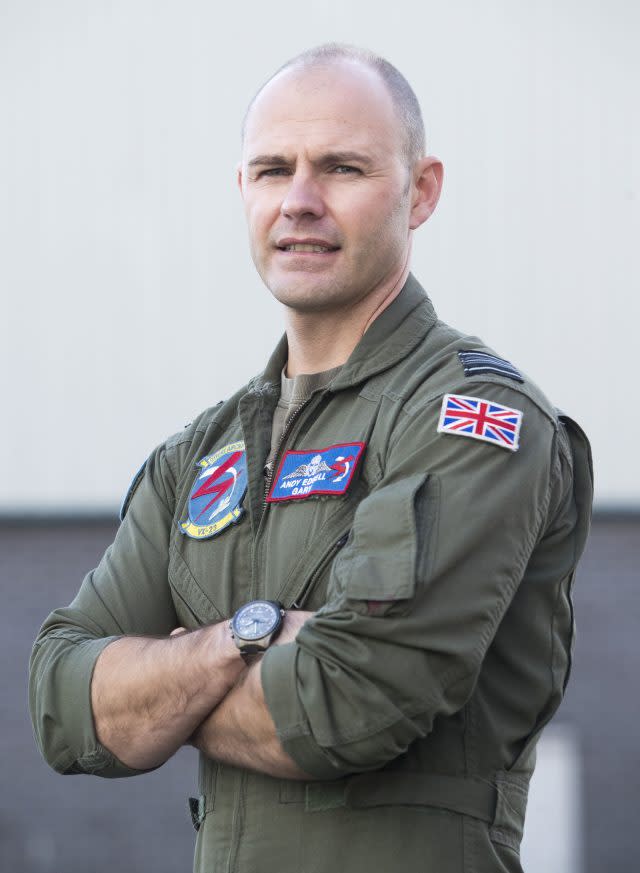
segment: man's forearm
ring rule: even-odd
[[[241,676],[233,689],[201,725],[191,738],[190,742],[206,755],[221,762],[262,772],[276,777],[294,779],[311,779],[309,775],[303,772],[283,749],[277,736],[276,729],[265,700],[260,677],[261,662],[259,660]],[[313,613],[299,610],[290,610],[285,615],[284,626],[275,644],[280,645],[294,641],[300,628]]]
[[[98,740],[124,764],[137,769],[147,769],[158,766],[171,757],[226,695],[246,668],[229,634],[227,622],[165,639],[122,637],[106,647],[97,659],[91,684],[91,702]]]
[[[208,756],[221,762],[258,771],[280,778],[309,780],[311,776],[302,771],[283,749],[277,736],[275,727],[264,698],[260,677],[260,662],[257,662],[241,676],[235,687],[201,725],[190,740],[193,745]]]

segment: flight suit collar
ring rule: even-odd
[[[426,335],[438,319],[433,306],[425,291],[413,275],[409,274],[406,282],[398,296],[375,320],[366,332],[330,386],[333,392],[360,383],[389,368],[407,356]],[[280,340],[270,358],[264,371],[252,381],[251,388],[260,392],[279,394],[280,387],[280,375],[289,355],[286,333]]]
[[[331,389],[336,390],[360,383],[391,367],[407,356],[426,335],[437,319],[434,309],[425,291],[413,275],[410,273],[401,292],[389,306],[379,315],[368,329],[335,379],[331,382]]]

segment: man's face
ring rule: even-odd
[[[252,257],[264,282],[280,302],[299,311],[324,311],[354,304],[400,275],[408,259],[411,218],[411,189],[404,151],[402,128],[385,85],[372,70],[351,62],[338,62],[322,69],[288,70],[269,83],[256,100],[246,122],[243,157],[239,178],[248,224]]]

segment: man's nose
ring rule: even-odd
[[[325,205],[320,186],[317,180],[311,172],[297,170],[291,177],[285,196],[281,205],[281,212],[285,217],[297,219],[306,215],[314,217],[321,217],[325,211]]]

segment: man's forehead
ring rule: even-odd
[[[302,152],[311,159],[319,160],[326,156],[336,156],[346,161],[360,159],[370,159],[384,151],[384,144],[380,143],[370,130],[356,126],[321,125],[308,126],[304,123],[300,125],[284,123],[256,130],[246,139],[244,157],[249,164],[256,163],[262,158],[270,156],[281,156],[288,161],[295,161],[296,157]]]
[[[253,104],[254,109],[273,99],[277,101],[293,99],[297,96],[304,100],[312,99],[315,93],[320,95],[323,90],[331,90],[336,97],[345,90],[359,90],[369,94],[378,91],[390,102],[390,97],[387,87],[379,74],[372,68],[358,61],[341,58],[322,63],[318,62],[308,65],[294,66],[284,69],[267,82],[255,98]]]
[[[337,64],[327,68],[304,70],[287,70],[269,83],[257,97],[247,117],[245,127],[245,152],[282,152],[287,145],[294,151],[301,143],[315,141],[329,151],[356,150],[370,148],[382,137],[388,137],[395,142],[398,138],[398,124],[392,100],[385,86],[375,73],[359,65],[342,66]]]

